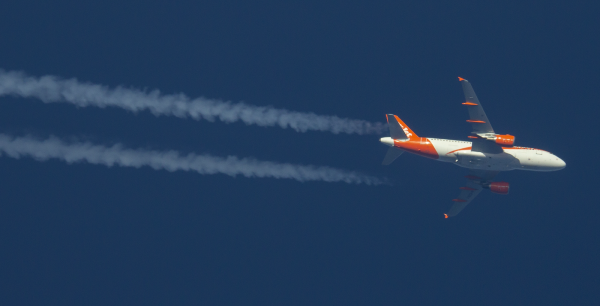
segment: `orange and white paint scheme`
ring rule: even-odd
[[[509,183],[492,181],[500,171],[518,170],[539,171],[554,171],[563,169],[566,165],[563,160],[549,152],[539,149],[515,146],[515,137],[507,134],[501,135],[495,133],[470,83],[465,79],[459,77],[467,102],[461,103],[467,107],[470,118],[466,121],[472,124],[472,135],[468,136],[470,141],[444,139],[420,137],[397,116],[392,114],[386,115],[390,131],[390,137],[381,138],[380,142],[390,146],[382,164],[388,165],[405,152],[407,152],[439,161],[452,163],[458,166],[470,169],[465,186],[460,187],[461,192],[454,202],[448,213],[444,214],[445,218],[455,216],[462,210],[484,189],[488,189],[494,193],[508,195]]]

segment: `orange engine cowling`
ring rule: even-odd
[[[491,192],[499,194],[506,195],[509,193],[509,183],[507,182],[492,182],[489,186]]]
[[[495,142],[500,145],[513,146],[515,138],[516,137],[511,135],[505,134],[507,135],[496,135]]]

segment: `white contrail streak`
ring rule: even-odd
[[[117,107],[134,112],[146,110],[157,116],[163,115],[200,120],[214,121],[218,119],[227,123],[242,121],[248,125],[269,126],[278,126],[284,128],[291,128],[299,132],[303,132],[311,130],[353,134],[382,134],[388,129],[384,124],[352,119],[342,118],[335,116],[326,116],[274,108],[269,106],[254,106],[242,103],[234,103],[211,99],[201,98],[191,99],[183,94],[164,95],[157,90],[148,92],[140,90],[121,87],[111,88],[101,85],[80,82],[76,79],[64,79],[54,76],[31,77],[21,72],[0,70],[0,95],[9,95],[27,98],[37,98],[46,103],[59,102],[71,103],[81,107],[94,106],[102,108],[109,106]]]
[[[29,156],[40,161],[51,159],[58,159],[69,163],[86,162],[110,167],[114,165],[139,168],[145,165],[156,170],[179,171],[194,171],[201,174],[225,174],[234,177],[238,175],[247,177],[292,179],[303,182],[308,181],[343,182],[351,184],[362,184],[373,185],[386,184],[385,180],[353,172],[327,167],[307,166],[256,160],[251,158],[239,158],[234,156],[220,157],[192,154],[183,155],[176,151],[157,151],[126,149],[120,143],[109,147],[95,145],[89,142],[69,144],[53,136],[45,140],[38,140],[29,136],[15,138],[0,133],[0,153],[17,159],[23,156]]]

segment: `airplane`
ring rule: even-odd
[[[407,152],[442,162],[447,162],[469,169],[466,185],[460,188],[461,192],[448,212],[444,214],[445,218],[454,217],[466,207],[483,189],[487,189],[496,194],[507,195],[509,191],[509,183],[492,181],[500,171],[518,170],[539,171],[556,171],[565,168],[566,164],[563,160],[551,153],[543,150],[518,146],[514,145],[515,137],[507,134],[502,135],[495,133],[469,81],[459,76],[466,100],[463,104],[467,107],[469,114],[468,122],[472,125],[472,134],[467,137],[473,140],[467,141],[420,137],[397,116],[392,114],[386,114],[391,137],[382,137],[379,141],[390,147],[382,162],[383,165],[389,165],[403,153]]]

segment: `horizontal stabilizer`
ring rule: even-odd
[[[382,165],[387,165],[391,164],[394,160],[404,153],[405,151],[402,150],[394,147],[390,147],[392,148],[389,148],[383,160]]]

